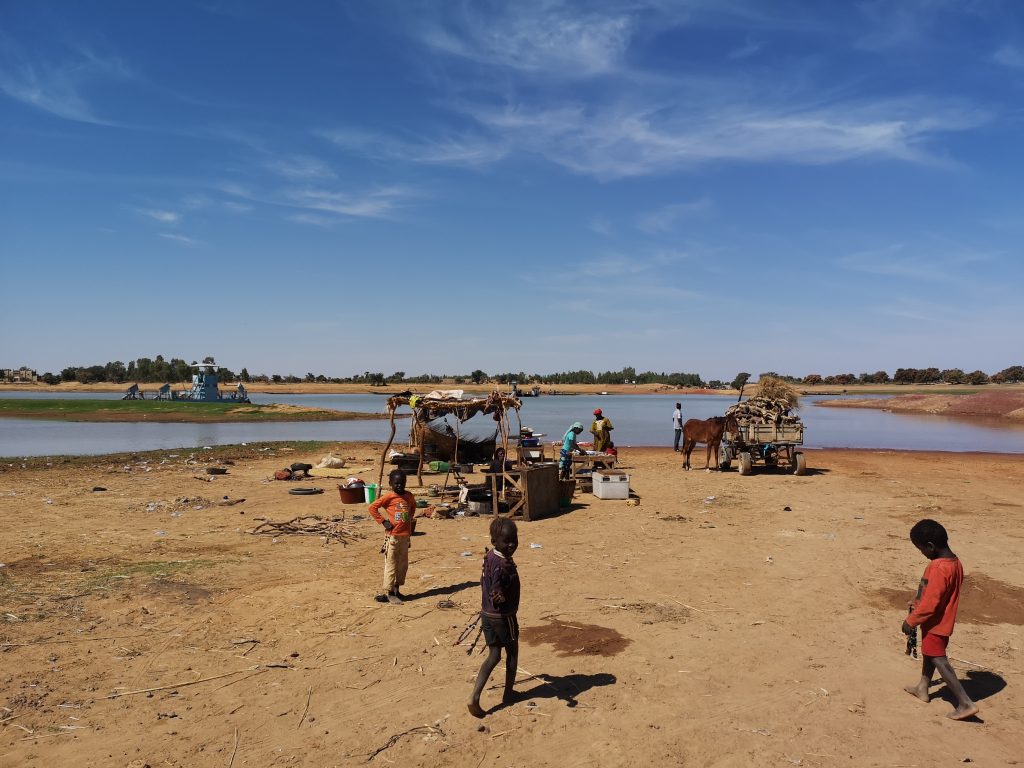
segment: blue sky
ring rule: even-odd
[[[266,2],[219,0],[168,3],[7,1],[0,5],[0,259],[5,289],[0,306],[0,365],[49,369],[161,355],[193,359],[212,354],[234,370],[302,375],[312,373],[615,370],[685,371],[717,379],[770,370],[796,375],[932,366],[997,371],[1021,359],[1024,7],[1012,1],[797,2],[750,0],[547,2]]]

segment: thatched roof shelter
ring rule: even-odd
[[[458,425],[479,414],[490,414],[496,423],[497,434],[507,455],[509,434],[509,411],[514,411],[518,420],[521,402],[518,398],[495,391],[485,397],[463,399],[461,391],[451,391],[437,391],[422,395],[397,395],[387,398],[387,411],[391,426],[391,434],[382,454],[378,483],[382,482],[388,452],[392,446],[396,432],[395,413],[399,408],[410,407],[413,417],[410,433],[410,442],[419,454],[417,474],[421,485],[426,431],[436,440],[444,440],[444,435],[429,428],[429,421],[450,415],[457,419],[452,449],[453,461],[457,461],[461,436],[458,429]]]

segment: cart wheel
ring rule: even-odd
[[[793,459],[793,474],[799,476],[805,475],[807,471],[805,456],[803,452],[795,452]]]
[[[734,450],[731,444],[723,442],[721,447],[719,469],[721,471],[728,471],[731,467],[732,460],[735,456]]]
[[[748,452],[741,452],[739,455],[739,475],[750,475],[752,472],[752,463],[751,454]]]

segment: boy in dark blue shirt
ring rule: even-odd
[[[507,705],[514,701],[513,687],[518,667],[518,640],[519,630],[517,618],[520,596],[520,584],[517,569],[512,557],[518,545],[517,527],[509,518],[498,518],[492,521],[489,531],[493,548],[484,557],[481,582],[482,595],[481,614],[481,627],[489,652],[479,671],[468,707],[470,713],[477,718],[486,715],[479,702],[483,689],[490,675],[500,660],[502,647],[506,652],[506,670],[503,703]]]

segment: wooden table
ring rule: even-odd
[[[519,445],[517,448],[517,463],[520,465],[538,463],[543,463],[547,461],[546,450],[545,445],[527,446]]]
[[[571,478],[577,479],[581,477],[580,470],[585,469],[589,470],[588,477],[599,464],[604,468],[610,469],[614,468],[617,460],[617,456],[609,454],[587,454],[585,455],[573,454],[571,458]]]
[[[500,472],[483,472],[484,476],[490,477],[492,494],[492,511],[496,516],[499,512],[499,499],[506,496],[509,490],[517,491],[517,498],[508,511],[509,518],[519,513],[528,521],[541,518],[557,511],[560,491],[558,484],[558,466],[553,463],[526,465]],[[504,479],[504,490],[499,495],[498,484],[499,477]]]

